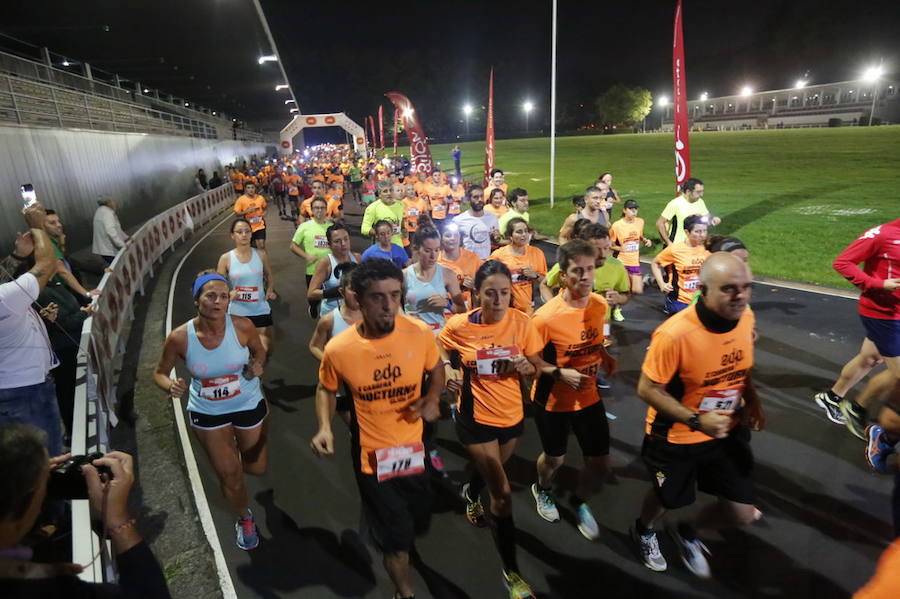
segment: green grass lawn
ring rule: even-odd
[[[749,247],[754,274],[841,287],[850,285],[831,269],[832,258],[869,227],[900,217],[900,126],[877,127],[692,133],[692,174],[704,180],[706,205],[724,221],[715,231],[739,236]],[[549,207],[549,140],[545,138],[505,140],[496,143],[496,165],[506,171],[509,187],[524,187],[530,193],[532,222],[541,233],[554,234],[571,211],[571,196],[580,194],[603,171],[614,173],[613,185],[623,199],[637,199],[648,237],[658,238],[654,224],[666,202],[674,196],[672,134],[648,134],[558,138],[557,144],[556,199],[554,210]],[[484,159],[483,143],[461,143],[464,177],[480,182]],[[452,168],[451,143],[432,146],[432,155],[445,169]],[[645,250],[649,256],[662,248],[658,245]]]

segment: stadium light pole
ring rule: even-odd
[[[700,101],[705,101],[707,100],[709,95],[708,94],[707,92],[703,92],[700,97]]]
[[[294,106],[298,107],[298,113],[300,112],[299,105],[297,101],[280,57],[277,46],[268,24],[267,19],[261,5],[260,0],[253,0],[253,4],[259,17],[262,26],[270,45],[273,55],[263,56],[258,59],[259,63],[267,62],[271,59],[278,64],[284,83],[276,85],[276,91],[280,91],[280,89],[287,89],[294,101]]]
[[[472,104],[465,104],[463,107],[463,111],[465,119],[466,129],[466,135],[469,136],[469,117],[473,110]]]
[[[552,40],[551,53],[551,104],[550,127],[550,206],[551,210],[554,206],[555,184],[555,175],[556,125],[555,119],[556,113],[557,46],[557,27],[558,23],[557,12],[557,0],[552,0],[552,32],[551,36]]]
[[[883,72],[883,70],[881,66],[876,67],[874,66],[867,69],[863,75],[863,80],[873,84],[873,99],[870,112],[869,125],[871,128],[873,120],[876,100],[878,91],[877,82]]]
[[[753,93],[753,89],[749,86],[743,86],[740,93],[741,97],[745,97],[749,96]]]
[[[530,101],[525,101],[522,106],[523,110],[525,114],[525,132],[528,133],[529,127],[529,116],[534,107],[533,103]]]
[[[662,124],[664,120],[665,114],[665,108],[669,105],[669,100],[667,96],[663,95],[658,98],[656,105],[662,109],[662,113],[660,116],[660,131],[662,128]]]

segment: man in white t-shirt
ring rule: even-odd
[[[130,238],[123,230],[116,214],[117,200],[107,196],[102,196],[97,200],[98,206],[93,218],[93,230],[92,249],[93,253],[100,256],[108,266],[114,257]]]
[[[34,425],[47,433],[47,454],[54,456],[63,454],[61,424],[54,383],[50,371],[59,363],[51,348],[46,328],[41,318],[31,306],[56,270],[56,259],[53,247],[44,227],[46,212],[38,202],[23,211],[34,248],[35,265],[29,271],[10,281],[0,284],[0,424],[23,423]]]
[[[452,222],[460,229],[463,247],[479,256],[482,260],[486,260],[491,253],[492,244],[499,245],[500,235],[498,219],[493,213],[484,213],[484,190],[481,186],[473,185],[467,190],[466,197],[470,206],[467,211],[456,216]]]

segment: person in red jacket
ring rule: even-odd
[[[862,291],[857,307],[867,335],[858,354],[844,366],[839,379],[830,390],[816,395],[816,402],[824,408],[832,421],[845,424],[854,435],[869,442],[869,462],[875,470],[882,471],[884,456],[892,451],[900,436],[894,437],[878,425],[868,427],[867,409],[888,396],[900,386],[900,219],[868,229],[833,261],[833,268]],[[883,362],[888,368],[872,378],[855,401],[842,397],[873,368]],[[900,406],[889,401],[887,405],[897,412]],[[862,261],[863,269],[858,266]]]

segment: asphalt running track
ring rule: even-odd
[[[759,321],[754,376],[767,410],[768,428],[753,437],[757,499],[765,518],[752,526],[708,537],[714,580],[700,581],[685,570],[669,537],[660,533],[661,547],[670,564],[667,573],[650,572],[634,558],[628,532],[650,483],[639,456],[645,406],[633,393],[650,333],[662,320],[659,291],[649,290],[625,307],[626,321],[611,327],[619,369],[605,407],[616,418],[610,422],[614,476],[591,504],[602,528],[601,539],[591,544],[578,533],[566,497],[574,486],[581,457],[574,441],[570,441],[570,462],[559,472],[556,493],[563,521],[551,525],[537,516],[529,487],[535,479],[534,461],[541,451],[536,430],[530,418],[508,470],[513,488],[520,568],[540,598],[645,597],[777,597],[829,599],[849,596],[871,576],[878,556],[890,540],[890,478],[870,474],[865,467],[862,443],[826,419],[810,397],[826,386],[858,348],[863,335],[853,300],[756,284],[752,305]],[[262,540],[258,548],[248,553],[235,548],[232,520],[201,447],[191,438],[215,524],[238,597],[387,598],[394,592],[377,552],[360,533],[360,507],[349,454],[350,440],[336,417],[336,456],[317,459],[307,445],[317,429],[313,404],[318,364],[306,350],[313,325],[306,313],[304,263],[287,249],[294,229],[270,205],[267,242],[280,298],[272,304],[276,330],[275,353],[262,379],[271,414],[269,474],[247,482]],[[474,528],[466,521],[455,485],[463,481],[466,458],[448,419],[440,421],[439,445],[451,482],[437,483],[431,531],[418,541],[412,581],[419,597],[484,599],[506,597],[500,578],[500,563],[488,530]],[[174,325],[194,316],[189,287],[198,270],[215,267],[218,256],[233,247],[226,223],[206,238],[186,261],[175,287]],[[367,244],[355,236],[357,251]],[[700,506],[711,499],[701,494]]]

